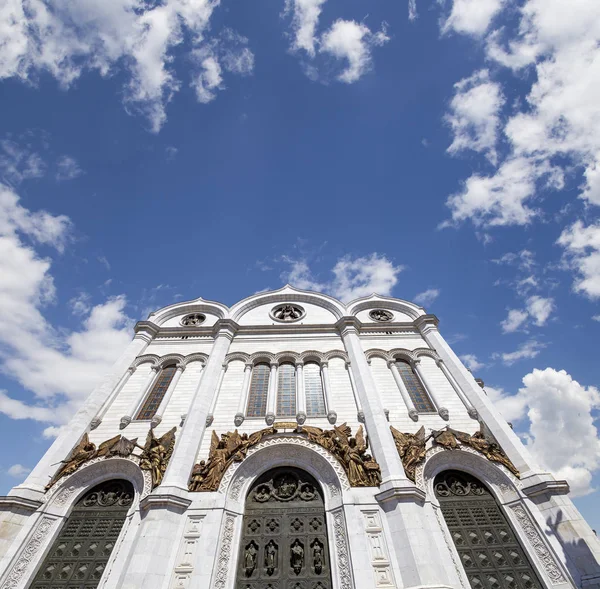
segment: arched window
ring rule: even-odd
[[[267,364],[256,364],[252,370],[252,376],[247,407],[247,417],[264,417],[266,413],[269,383],[270,369]]]
[[[166,393],[176,371],[176,365],[172,365],[163,368],[160,372],[136,417],[137,420],[147,420],[152,419],[156,413]]]
[[[321,377],[321,370],[319,365],[315,363],[307,363],[304,368],[305,393],[306,401],[306,412],[308,417],[324,416],[326,411],[323,388]]]
[[[436,496],[440,503],[440,507],[472,589],[543,589],[541,584],[516,536],[494,497],[483,483],[469,474],[458,471],[444,471],[436,477],[434,486]]]
[[[396,365],[410,397],[416,409],[420,413],[435,413],[436,410],[429,396],[425,390],[417,375],[414,372],[412,367],[407,361],[400,359],[396,359]]]
[[[99,583],[121,530],[134,497],[133,486],[126,480],[111,480],[98,485],[86,493],[76,504],[49,552],[29,589],[69,589],[74,588],[95,589]]]
[[[287,363],[279,366],[278,373],[277,404],[277,416],[287,417],[296,415],[296,383],[295,366],[291,364]]]

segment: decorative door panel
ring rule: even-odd
[[[331,589],[330,562],[324,506],[320,488],[315,479],[303,471],[291,468],[279,468],[266,473],[258,479],[248,494],[243,522],[243,535],[241,543],[236,585],[236,589]]]
[[[133,500],[134,492],[132,485],[128,481],[112,480],[97,486],[83,496],[76,505],[63,527],[29,589],[96,589],[99,583],[121,530],[128,510]]]
[[[464,472],[454,471],[446,471],[437,476],[435,483],[435,492],[440,504],[443,515],[452,537],[472,589],[543,589],[541,584],[509,523],[489,491],[480,481]]]

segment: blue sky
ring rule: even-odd
[[[540,0],[450,0],[438,2],[303,0],[233,3],[202,0],[52,2],[11,0],[0,11],[7,25],[0,47],[0,405],[0,493],[19,482],[130,339],[132,324],[157,307],[200,296],[230,304],[255,292],[287,283],[325,291],[346,300],[375,291],[419,302],[441,318],[440,330],[474,371],[541,463],[570,481],[579,507],[594,527],[600,524],[595,508],[600,480],[600,443],[597,436],[600,267],[600,5],[594,0]]]

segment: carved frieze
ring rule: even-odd
[[[153,489],[161,483],[168,464],[172,454],[175,442],[175,434],[176,428],[174,427],[159,438],[155,438],[153,429],[149,430],[144,448],[135,445],[143,451],[140,457],[140,469],[151,472]]]
[[[133,440],[129,440],[123,436],[118,435],[104,442],[97,447],[94,443],[90,442],[86,432],[79,442],[69,454],[65,460],[61,462],[59,468],[46,486],[46,491],[52,487],[57,481],[76,472],[82,465],[96,459],[102,458],[119,457],[129,457],[136,446],[137,438]]]
[[[345,471],[351,486],[378,486],[381,481],[380,467],[373,457],[367,453],[368,442],[361,426],[355,436],[351,436],[351,428],[344,423],[329,430],[310,426],[294,427],[293,433],[306,438],[334,455]],[[189,484],[189,491],[217,491],[224,473],[232,463],[244,461],[249,449],[258,444],[265,438],[278,434],[275,425],[286,427],[293,424],[279,423],[251,434],[239,434],[238,430],[219,435],[213,430],[208,460],[202,461],[194,466]]]

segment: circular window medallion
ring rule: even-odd
[[[305,316],[305,310],[301,306],[292,304],[284,304],[276,306],[272,309],[270,314],[271,318],[281,322],[294,322],[299,320]]]
[[[393,314],[389,311],[381,309],[376,309],[369,312],[369,317],[375,321],[381,322],[385,322],[393,320]]]
[[[206,320],[206,316],[201,313],[193,313],[186,316],[182,318],[181,323],[182,326],[191,327],[195,327],[200,325]]]

